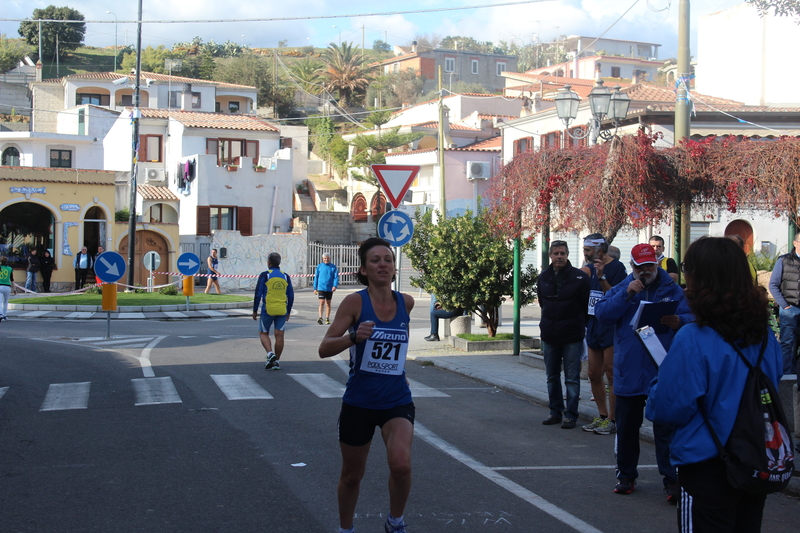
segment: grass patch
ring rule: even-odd
[[[55,59],[48,58],[43,61],[43,78],[46,79],[66,76],[68,75],[89,72],[110,72],[114,70],[114,54],[113,47],[108,49],[92,47],[82,46],[73,51],[69,52],[65,57],[61,58],[57,68]]]
[[[457,337],[461,338],[468,341],[490,341],[501,340],[505,341],[514,339],[513,333],[498,333],[493,337],[489,337],[488,334],[458,334]],[[529,339],[532,337],[525,335],[520,335],[520,339]]]
[[[117,293],[117,306],[144,306],[167,305],[185,305],[186,297],[181,294],[175,295],[167,295],[156,293],[145,293],[141,294],[129,293]],[[19,304],[60,305],[102,305],[102,294],[77,294],[70,295],[13,299],[10,303]],[[189,300],[190,304],[224,303],[231,302],[243,302],[252,301],[251,297],[240,295],[221,295],[200,293],[190,297]]]
[[[425,360],[427,361],[419,361],[419,364],[422,366],[434,366],[434,362],[433,361],[429,361]]]

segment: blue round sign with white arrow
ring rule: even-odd
[[[192,276],[198,272],[200,265],[199,257],[196,254],[189,252],[179,255],[177,262],[178,271],[185,276]]]
[[[389,211],[382,216],[378,225],[378,232],[380,237],[386,240],[393,246],[399,247],[409,242],[413,236],[414,226],[413,222],[410,216],[401,211]]]
[[[109,251],[101,254],[95,259],[94,269],[96,276],[105,283],[115,283],[123,276],[126,270],[126,261],[118,252]]]

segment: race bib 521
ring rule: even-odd
[[[373,373],[388,375],[402,375],[408,350],[408,334],[407,330],[391,329],[379,329],[375,328],[365,344],[360,370]]]

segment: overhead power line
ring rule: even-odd
[[[142,20],[141,23],[146,24],[214,23],[266,22],[331,19],[361,17],[385,16],[409,14],[441,12],[513,6],[553,1],[555,0],[523,0],[519,1],[490,4],[484,4],[469,6],[451,7],[397,11],[377,13],[366,13],[335,15],[326,15],[291,17],[261,18],[235,19],[210,19],[188,20]],[[69,20],[41,19],[44,22],[108,24],[121,23],[138,23],[138,20],[121,20],[117,21],[101,20]],[[27,18],[23,19],[0,18],[0,21],[17,22],[40,20]]]

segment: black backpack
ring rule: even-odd
[[[781,491],[788,486],[794,470],[794,452],[784,412],[776,388],[760,367],[768,341],[765,336],[755,367],[748,361],[736,345],[731,344],[741,359],[749,369],[736,418],[728,440],[724,448],[710,423],[703,405],[699,406],[726,467],[727,479],[733,488],[750,493],[763,495]]]

